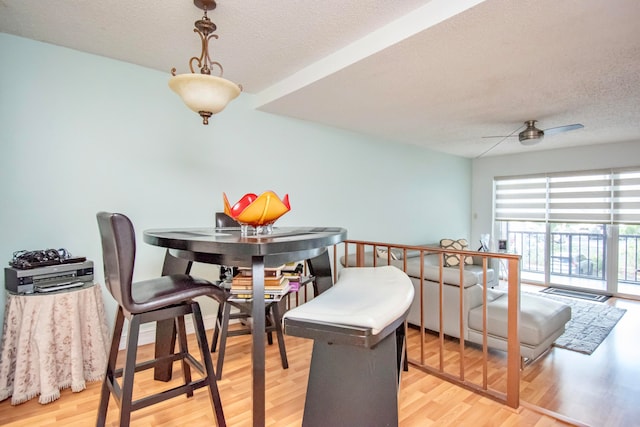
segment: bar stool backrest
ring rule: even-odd
[[[241,226],[238,222],[231,217],[226,214],[222,212],[216,212],[215,216],[216,222],[216,228],[237,227]]]
[[[134,303],[131,290],[136,249],[135,234],[132,223],[127,216],[118,213],[98,212],[97,219],[102,245],[104,273],[107,288],[119,305],[130,313],[134,307]]]
[[[315,277],[313,284],[314,290],[314,297],[316,297],[333,286],[333,280],[330,259],[327,249],[324,249],[321,254],[313,258],[307,260],[310,274]]]

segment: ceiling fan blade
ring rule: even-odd
[[[493,144],[490,148],[486,150],[476,157],[476,158],[480,158],[484,156],[509,138],[518,136],[517,132],[521,130],[523,126],[520,126],[509,134],[510,135],[504,136],[486,136],[481,138],[501,138],[497,143]]]
[[[562,126],[546,129],[544,131],[545,136],[550,136],[555,134],[569,131],[583,128],[585,127],[581,124],[570,124],[572,125],[568,125]]]

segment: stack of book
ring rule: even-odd
[[[289,282],[282,272],[284,265],[274,268],[265,268],[264,273],[264,299],[271,301],[278,301],[291,290]],[[249,268],[240,268],[237,274],[233,277],[230,291],[231,295],[228,300],[242,302],[252,300],[253,283],[252,270]]]
[[[303,266],[301,263],[297,263],[293,262],[285,265],[282,270],[282,275],[288,280],[290,287],[291,292],[298,292],[300,285],[301,276],[303,272]]]

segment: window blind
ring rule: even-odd
[[[611,219],[611,174],[593,173],[575,175],[553,175],[548,177],[548,222],[610,223]]]
[[[613,177],[612,214],[614,223],[636,224],[640,224],[640,170],[627,170],[613,173]]]
[[[640,224],[640,168],[622,170],[590,171],[540,175],[521,177],[494,178],[495,212],[495,219],[499,221],[520,221],[612,224],[624,223],[629,224]]]
[[[546,200],[547,186],[546,177],[534,177],[530,178],[522,178],[498,180],[494,181],[495,205],[495,210],[496,220],[540,221],[546,221]]]

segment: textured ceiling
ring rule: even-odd
[[[242,84],[245,91],[254,95],[256,109],[312,121],[392,140],[468,157],[627,141],[640,141],[640,2],[636,0],[536,0],[527,1],[495,0],[323,0],[221,0],[209,17],[217,24],[219,39],[212,42],[212,57],[224,65],[225,77]],[[199,40],[191,30],[193,22],[203,14],[190,0],[154,1],[146,0],[97,2],[82,0],[0,0],[0,31],[166,71],[175,66],[180,73],[188,71],[188,58],[199,53]],[[536,119],[541,129],[582,122],[584,129],[547,137],[533,147],[523,147],[516,138],[486,139],[481,136],[517,133],[528,119]]]

